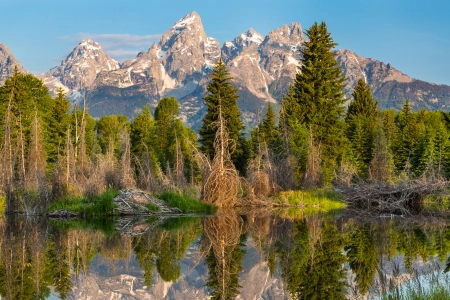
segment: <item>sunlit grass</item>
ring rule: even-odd
[[[448,274],[440,274],[432,273],[434,274],[424,275],[413,279],[398,287],[392,291],[388,294],[379,299],[386,300],[433,300],[450,299],[450,278]]]
[[[4,195],[0,195],[0,215],[3,215],[5,211],[6,205],[6,197]]]
[[[339,193],[335,191],[327,189],[319,189],[321,190],[305,191],[296,190],[294,191],[285,191],[280,193],[274,197],[274,202],[280,204],[288,205],[291,207],[287,210],[285,210],[286,217],[298,217],[304,215],[316,213],[326,213],[340,210],[346,207],[346,205],[343,201]]]
[[[63,198],[52,204],[47,208],[47,212],[51,212],[59,210],[65,210],[74,212],[86,217],[98,216],[113,215],[115,206],[113,200],[120,192],[115,190],[108,190],[103,193],[89,198],[84,196],[76,197],[67,197]]]

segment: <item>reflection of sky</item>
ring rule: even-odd
[[[447,273],[443,273],[441,269],[441,271],[439,271],[424,275],[422,275],[405,283],[398,287],[398,292],[402,295],[408,295],[408,291],[414,291],[418,292],[419,290],[424,293],[427,293],[435,287],[439,286],[443,286],[447,288],[447,291],[450,286],[450,275]],[[377,300],[382,298],[378,296]]]

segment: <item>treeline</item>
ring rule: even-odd
[[[450,170],[449,143],[450,114],[443,112],[413,111],[407,99],[401,112],[379,110],[367,83],[361,79],[355,88],[348,109],[344,89],[346,81],[332,51],[336,45],[324,23],[316,24],[306,31],[308,39],[301,51],[303,61],[295,80],[282,99],[278,115],[269,103],[264,119],[252,130],[249,139],[245,138],[243,124],[237,102],[239,95],[222,59],[214,66],[204,99],[207,109],[197,140],[195,132],[185,126],[180,119],[178,102],[173,97],[161,99],[153,114],[146,105],[131,123],[126,116],[112,115],[95,120],[88,113],[86,103],[72,107],[61,88],[55,98],[51,97],[44,83],[30,74],[21,74],[16,70],[0,89],[0,109],[1,167],[0,188],[7,197],[7,211],[40,209],[54,199],[69,194],[94,195],[108,187],[119,189],[135,186],[152,191],[189,185],[202,185],[202,196],[205,201],[221,205],[236,205],[234,200],[244,190],[252,204],[280,189],[311,188],[334,184],[349,184],[356,179],[389,181],[426,175],[448,177]],[[246,188],[242,189],[242,177],[246,178]]]
[[[156,109],[153,117],[148,106],[143,108],[131,124],[126,116],[116,115],[105,116],[96,121],[87,112],[86,102],[81,107],[71,106],[61,88],[53,99],[44,83],[30,74],[21,74],[16,70],[0,89],[1,118],[3,125],[1,129],[1,190],[6,194],[8,211],[23,210],[30,212],[45,207],[50,201],[69,194],[90,195],[101,193],[106,188],[123,189],[137,186],[147,190],[153,190],[164,186],[194,184],[198,183],[199,171],[192,152],[197,146],[195,133],[184,125],[179,119],[178,103],[173,97],[161,99]]]

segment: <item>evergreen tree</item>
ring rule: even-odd
[[[103,153],[105,154],[107,150],[110,143],[114,144],[114,152],[118,155],[120,148],[121,134],[129,134],[130,124],[127,117],[122,115],[108,115],[100,118],[97,123],[97,136],[98,142],[101,148]]]
[[[151,152],[153,148],[154,144],[155,127],[155,123],[153,119],[148,105],[145,105],[142,113],[138,114],[131,125],[130,135],[131,145],[131,150],[134,155],[139,156],[143,151],[147,151]]]
[[[49,136],[50,134],[48,149],[48,155],[50,163],[55,163],[57,158],[58,153],[62,153],[63,150],[68,128],[70,124],[70,116],[69,112],[70,108],[70,104],[66,97],[66,96],[62,88],[59,88],[53,105],[50,111],[49,122]]]
[[[156,151],[160,165],[167,175],[171,175],[173,169],[174,178],[179,185],[184,182],[187,177],[192,181],[198,172],[198,168],[193,159],[192,145],[196,145],[196,140],[195,133],[184,125],[182,121],[178,119],[179,110],[178,105],[178,101],[173,97],[161,99],[155,111],[155,131]]]
[[[360,175],[366,175],[370,163],[373,157],[374,153],[378,116],[377,102],[373,100],[370,89],[363,79],[360,78],[352,94],[354,99],[349,105],[346,117],[347,126],[347,136],[350,140],[352,149],[354,154],[358,170]]]
[[[287,110],[287,117],[291,119],[295,119],[304,124],[311,129],[315,144],[319,145],[322,150],[322,168],[324,173],[325,181],[330,182],[332,178],[333,170],[336,166],[336,161],[342,153],[344,141],[344,125],[341,119],[344,115],[344,104],[346,100],[345,95],[343,90],[346,84],[346,80],[335,58],[336,54],[331,50],[338,44],[333,41],[325,23],[322,22],[320,25],[316,23],[309,29],[305,32],[309,40],[304,45],[301,51],[303,58],[300,70],[296,77],[294,84],[294,92],[297,105],[291,108],[291,112],[296,114],[291,116]]]
[[[407,171],[411,168],[411,160],[416,146],[419,142],[420,136],[420,124],[411,110],[411,107],[407,99],[402,109],[396,116],[395,121],[397,129],[393,135],[392,148],[395,167],[398,172]]]
[[[219,112],[219,106],[223,107],[221,110],[226,124],[226,128],[230,139],[235,145],[235,149],[232,155],[232,160],[235,166],[241,173],[245,172],[248,156],[248,146],[243,134],[244,126],[240,118],[240,111],[237,104],[238,95],[237,94],[238,89],[234,87],[231,81],[232,79],[222,59],[219,59],[211,74],[211,81],[207,86],[206,94],[204,100],[207,106],[206,116],[203,119],[203,123],[199,131],[200,136],[199,140],[202,146],[202,150],[211,160],[214,156],[214,141],[216,132],[218,128]]]
[[[260,126],[260,133],[262,141],[269,147],[274,146],[274,145],[278,139],[278,133],[276,125],[276,119],[275,114],[270,103],[269,102],[266,114],[262,123]]]

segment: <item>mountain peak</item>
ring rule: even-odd
[[[78,90],[84,87],[88,87],[92,85],[98,73],[105,71],[111,71],[119,68],[119,63],[115,60],[105,54],[100,44],[90,39],[84,39],[79,43],[67,57],[58,67],[43,75],[44,82],[47,84],[52,92],[56,91],[61,84],[71,90]]]
[[[11,76],[16,66],[18,67],[19,72],[23,73],[27,73],[27,72],[21,65],[17,60],[10,50],[5,44],[1,43],[0,44],[0,85],[2,85],[7,78]]]
[[[252,43],[261,44],[264,39],[264,38],[261,34],[257,32],[252,28],[250,28],[246,33],[242,33],[239,37],[245,42]]]
[[[189,14],[183,17],[183,18],[176,22],[174,26],[171,27],[173,28],[185,28],[191,25],[196,23],[200,23],[201,25],[201,19],[197,12],[194,11]]]

